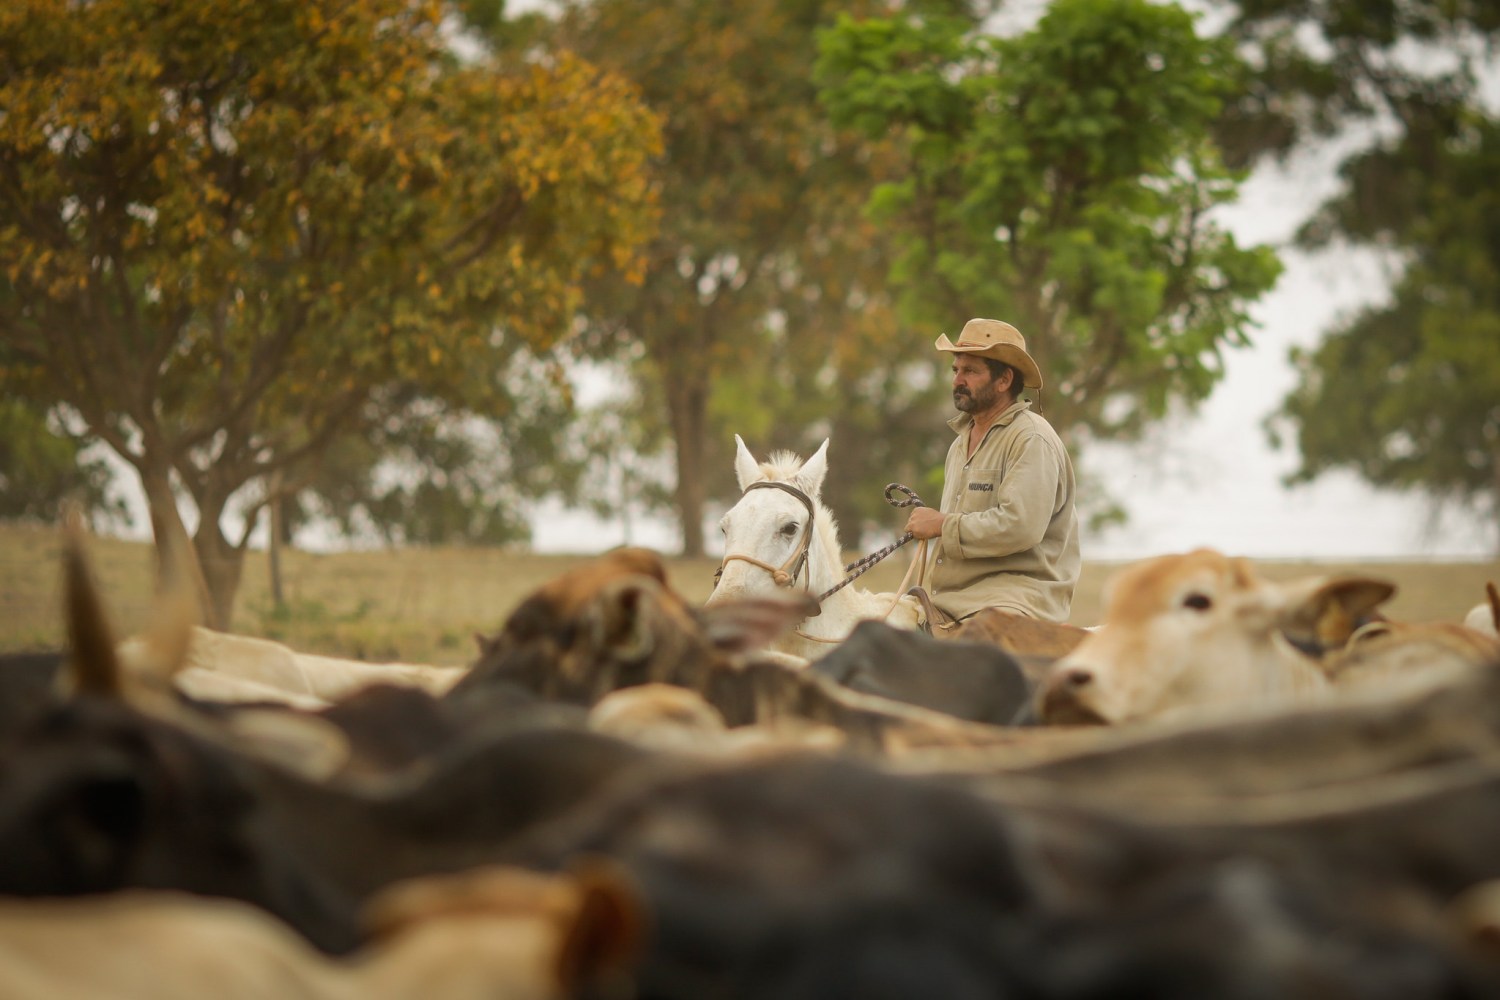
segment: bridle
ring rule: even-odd
[[[781,566],[777,567],[753,557],[737,553],[725,555],[714,575],[714,586],[718,585],[727,564],[733,560],[743,561],[768,571],[777,587],[792,587],[803,570],[807,569],[807,593],[811,596],[811,571],[808,567],[809,547],[816,517],[814,502],[806,493],[788,483],[766,480],[750,484],[743,492],[759,488],[774,488],[790,494],[802,503],[809,515],[798,546]],[[821,614],[822,602],[857,578],[870,568],[913,538],[910,532],[906,532],[892,544],[845,567],[846,576],[831,588],[813,599],[815,608],[806,618],[814,618]],[[923,502],[913,490],[900,484],[887,484],[884,495],[888,503],[895,507],[923,506]],[[808,640],[819,642],[835,642],[839,641],[810,636],[797,629],[796,634]],[[893,491],[905,494],[905,499],[898,499],[892,496]],[[926,554],[924,540],[919,558]]]
[[[790,494],[803,504],[809,514],[798,545],[784,563],[778,568],[751,556],[736,553],[725,555],[714,577],[716,587],[726,566],[732,560],[744,561],[765,570],[771,574],[773,581],[778,587],[792,587],[804,569],[808,569],[808,590],[811,590],[811,572],[808,566],[808,555],[815,517],[815,507],[811,498],[801,490],[788,483],[768,480],[752,483],[744,490],[745,494],[757,488],[774,488]]]

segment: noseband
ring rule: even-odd
[[[779,587],[792,587],[797,577],[807,565],[811,535],[815,518],[814,502],[802,491],[788,483],[775,481],[761,481],[750,484],[744,492],[760,488],[774,488],[790,494],[801,502],[807,510],[809,516],[796,549],[780,567],[776,567],[747,555],[729,554],[724,557],[715,575],[715,586],[721,577],[725,566],[732,560],[741,560],[763,569],[770,573],[775,584]],[[811,582],[809,569],[808,586],[810,591]]]

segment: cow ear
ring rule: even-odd
[[[762,649],[816,611],[816,604],[810,597],[789,595],[728,601],[701,608],[696,612],[706,635],[712,645],[729,653],[743,653]]]
[[[1378,617],[1377,607],[1396,593],[1395,585],[1385,580],[1363,577],[1342,576],[1329,579],[1315,579],[1287,590],[1288,599],[1277,624],[1285,637],[1297,647],[1316,656],[1345,646],[1356,630]]]
[[[647,922],[639,892],[619,865],[600,859],[588,859],[575,866],[573,874],[577,882],[578,898],[577,910],[563,931],[557,959],[556,974],[564,996],[628,996],[634,994],[632,971],[640,960]]]
[[[616,582],[601,590],[592,619],[592,639],[595,648],[607,652],[617,660],[633,662],[646,658],[655,646],[648,604],[662,588],[652,577],[635,575]]]
[[[827,452],[829,441],[826,437],[818,450],[807,460],[791,479],[803,492],[812,497],[819,497],[827,471]]]
[[[765,478],[758,464],[751,454],[740,436],[735,434],[736,454],[734,466],[738,483],[742,493],[752,483]]]

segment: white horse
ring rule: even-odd
[[[738,434],[735,470],[743,495],[719,522],[725,538],[725,553],[716,585],[706,602],[710,605],[739,598],[780,594],[791,589],[803,590],[816,598],[846,578],[835,520],[819,498],[827,470],[827,439],[805,463],[791,452],[775,452],[765,464],[757,463]],[[859,620],[884,618],[892,627],[915,628],[919,623],[917,601],[891,593],[873,593],[850,583],[823,600],[820,613],[804,621],[769,648],[810,660],[823,656],[850,633]]]

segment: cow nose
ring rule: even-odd
[[[1060,666],[1047,681],[1042,692],[1039,714],[1044,721],[1051,724],[1075,725],[1082,724],[1101,724],[1104,720],[1090,703],[1096,677],[1093,669],[1082,665]]]
[[[1072,667],[1063,671],[1060,683],[1070,688],[1077,689],[1086,687],[1094,681],[1094,675],[1091,670],[1081,667]]]

